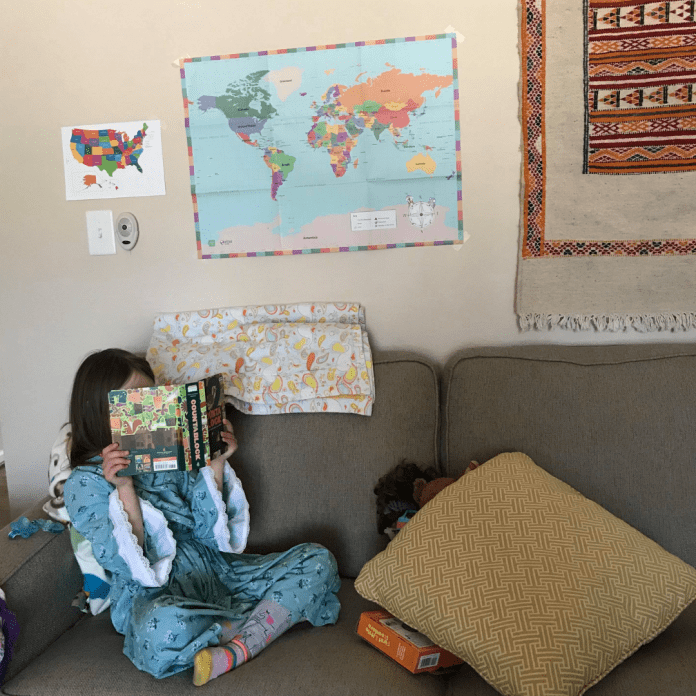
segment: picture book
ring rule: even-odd
[[[174,470],[198,470],[225,451],[226,446],[222,438],[224,411],[223,375],[218,374],[202,380],[179,385],[167,385],[125,390],[109,391],[110,424],[113,442],[119,442],[121,449],[129,451],[130,466],[118,473],[123,476]]]

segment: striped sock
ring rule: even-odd
[[[246,652],[244,657],[245,661],[255,656],[272,641],[288,629],[292,624],[292,619],[290,611],[277,603],[266,600],[262,600],[256,607],[254,611],[235,637],[236,644],[243,647]]]
[[[289,628],[292,622],[290,611],[276,603],[266,600],[262,600],[236,635],[229,639],[229,633],[240,625],[222,621],[223,630],[220,635],[220,645],[216,647],[206,648],[198,652],[194,658],[194,669],[193,682],[195,686],[200,686],[221,675],[243,664],[256,655],[273,640]],[[223,645],[223,638],[228,639]]]
[[[194,656],[194,667],[193,684],[196,686],[201,686],[207,683],[211,680],[233,669],[237,666],[237,661],[236,652],[227,646],[202,649]]]

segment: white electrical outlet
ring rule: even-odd
[[[116,254],[116,250],[112,210],[104,211],[87,211],[86,215],[88,239],[89,251],[90,255],[101,255]]]

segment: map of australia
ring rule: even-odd
[[[453,36],[446,36],[309,49],[195,59],[182,62],[182,87],[184,91],[196,229],[200,256],[219,256],[297,250],[343,250],[373,245],[384,239],[399,245],[460,240],[461,179],[458,144],[458,115]],[[412,225],[408,213],[409,200],[436,201],[431,226]]]

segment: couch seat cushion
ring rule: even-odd
[[[644,644],[659,634],[696,598],[696,570],[539,467],[523,454],[511,453],[498,456],[454,483],[425,506],[403,529],[386,550],[369,562],[356,580],[356,589],[470,664],[483,678],[505,696],[579,696]]]
[[[139,670],[122,654],[123,638],[113,629],[107,612],[84,619],[5,685],[3,693],[13,696],[118,696],[126,694],[146,694],[150,696],[176,696],[180,694],[254,696],[295,696],[337,696],[357,694],[364,696],[391,694],[402,696],[446,696],[447,678],[425,674],[413,675],[356,635],[356,629],[360,612],[377,608],[354,592],[353,581],[344,579],[339,593],[342,609],[337,625],[314,628],[306,623],[295,626],[247,664],[198,688],[192,685],[192,669],[159,681]]]

